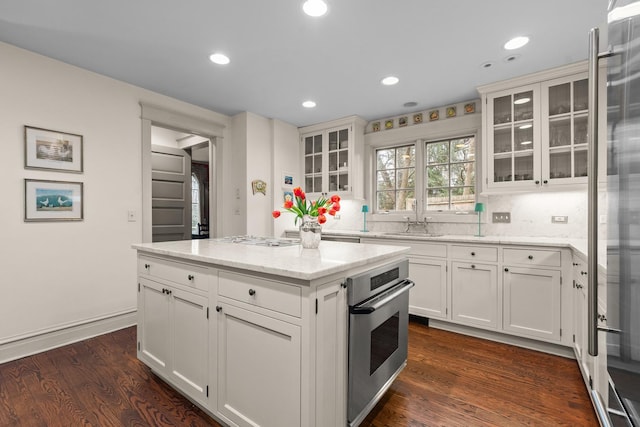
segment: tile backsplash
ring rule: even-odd
[[[482,234],[496,236],[566,237],[571,238],[587,238],[587,191],[554,191],[522,194],[492,195],[484,197],[485,209],[481,218]],[[451,215],[436,213],[429,215],[428,232],[449,235],[475,235],[478,229],[477,216],[472,213],[465,215]],[[360,200],[342,200],[341,205],[340,219],[329,218],[322,228],[329,230],[362,230],[364,218],[360,208],[364,202]],[[406,223],[399,221],[376,221],[371,219],[371,215],[367,213],[367,230],[372,231],[384,232],[405,231]],[[511,223],[491,223],[492,212],[511,212]],[[552,216],[568,216],[568,223],[552,223]],[[601,193],[599,200],[600,206],[605,206],[607,193]]]

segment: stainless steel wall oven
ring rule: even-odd
[[[408,339],[408,316],[409,290],[414,284],[408,277],[408,261],[405,260],[378,268],[348,279],[347,285],[349,312],[348,402],[348,422],[351,427],[358,426],[382,396],[400,372],[406,366]]]

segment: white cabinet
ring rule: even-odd
[[[587,294],[588,290],[587,271],[588,266],[586,260],[574,254],[573,261],[573,281],[572,285],[573,295],[574,322],[573,327],[573,340],[574,352],[586,384],[590,386],[592,379],[593,364],[592,359],[588,352],[587,332],[588,308]]]
[[[402,240],[380,239],[362,238],[360,243],[367,243],[406,246],[411,246],[409,257],[409,277],[416,285],[410,290],[409,307],[409,314],[430,318],[445,319],[449,318],[448,301],[448,288],[447,245],[443,243],[436,243]]]
[[[145,277],[139,277],[138,296],[138,357],[162,377],[194,400],[207,406],[209,373],[208,364],[208,333],[209,329],[208,308],[208,299],[205,295],[190,291],[177,284],[162,280],[151,280]],[[163,264],[171,268],[180,268],[177,264],[172,265],[166,261],[146,259],[141,263],[154,265]]]
[[[547,250],[528,248],[504,248],[503,253],[503,297],[504,317],[503,326],[504,330],[516,333],[522,336],[558,343],[561,339],[561,304],[562,300],[561,287],[561,250]]]
[[[364,120],[354,116],[346,119],[300,128],[303,158],[302,159],[305,192],[315,197],[321,193],[336,193],[345,198],[363,198],[363,172],[364,128],[366,124]]]
[[[247,275],[221,271],[219,275],[218,302],[216,309],[218,317],[218,410],[221,415],[240,426],[301,426],[301,326],[295,322],[301,315],[301,291],[299,287]],[[288,316],[294,317],[286,322]]]
[[[301,327],[226,303],[218,303],[218,410],[220,414],[239,426],[268,426],[297,427],[301,425],[301,386]]]
[[[463,324],[490,329],[496,329],[499,323],[499,311],[497,265],[468,262],[452,262],[451,274],[452,294],[452,319]]]
[[[483,123],[483,134],[486,145],[484,191],[528,191],[560,185],[573,185],[586,183],[587,163],[587,81],[586,64],[581,63],[477,88],[485,104]]]

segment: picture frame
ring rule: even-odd
[[[429,120],[431,121],[435,121],[439,119],[439,110],[433,110],[429,112]]]
[[[294,184],[294,174],[289,172],[282,172],[282,180],[281,182],[282,188],[292,188]]]
[[[471,103],[466,103],[464,106],[464,114],[471,114],[475,113],[476,105],[476,103],[474,102],[469,102]]]
[[[380,131],[380,123],[378,120],[377,122],[373,122],[372,127],[373,132],[376,132]]]
[[[385,129],[393,129],[394,125],[394,120],[392,119],[390,119],[385,121]]]
[[[447,118],[451,118],[456,117],[457,113],[457,109],[456,106],[451,106],[446,108],[446,116]]]
[[[398,119],[398,126],[400,127],[404,127],[408,125],[408,118],[407,116],[403,116]]]
[[[25,145],[25,169],[36,169],[53,170],[62,172],[83,173],[83,136],[80,135],[35,127],[25,125],[24,129]]]
[[[30,179],[24,179],[25,202],[24,217],[24,222],[47,221],[79,221],[83,220],[83,208],[84,204],[83,187],[83,182],[76,182]]]

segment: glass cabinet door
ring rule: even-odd
[[[543,121],[548,125],[543,131],[548,147],[548,171],[543,172],[552,181],[560,182],[567,179],[585,177],[587,176],[587,143],[588,87],[586,78],[577,80],[575,78],[551,82],[546,85],[545,93],[547,97],[547,118]]]
[[[304,165],[305,191],[309,193],[322,192],[323,182],[322,176],[323,164],[323,134],[304,136]]]
[[[347,128],[328,132],[328,148],[329,192],[344,191],[349,191],[349,133]]]
[[[536,106],[533,89],[530,89],[495,97],[491,100],[493,109],[493,125],[491,130],[493,143],[492,147],[493,153],[493,182],[534,181],[534,151],[535,147],[534,138],[534,114]]]

